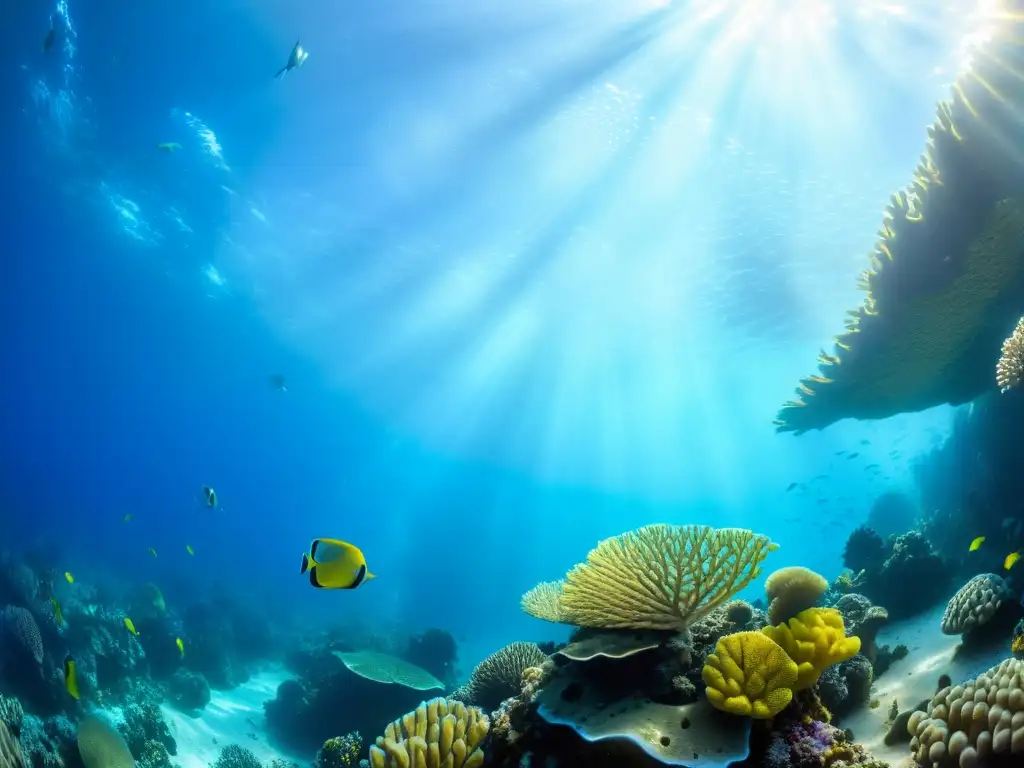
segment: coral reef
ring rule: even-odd
[[[384,733],[369,750],[370,768],[405,768],[409,766],[421,766],[425,768],[480,768],[484,763],[483,743],[490,725],[487,715],[475,707],[467,707],[460,702],[443,698],[436,698],[422,704],[413,711],[389,724]]]
[[[358,765],[363,743],[361,735],[354,731],[340,737],[334,737],[325,741],[318,751],[314,760],[314,768],[347,768]]]
[[[799,382],[797,399],[785,403],[775,423],[778,430],[799,433],[822,428],[843,418],[875,419],[945,403],[958,404],[972,400],[993,387],[994,352],[1021,313],[1024,296],[1024,256],[1018,246],[1024,232],[1024,208],[1013,198],[1020,189],[1011,148],[1015,145],[1016,115],[1024,98],[1024,91],[1007,61],[1017,61],[1022,25],[1019,3],[1004,0],[993,10],[998,22],[955,83],[949,100],[940,102],[911,184],[892,195],[884,214],[869,268],[860,275],[859,287],[867,292],[862,305],[848,313],[847,331],[834,339],[834,351],[819,353],[819,372]]]
[[[823,672],[818,681],[817,690],[823,705],[838,719],[869,703],[871,695],[871,687],[874,677],[872,665],[865,656],[858,654],[851,658],[829,667]]]
[[[237,744],[231,744],[223,748],[217,759],[213,764],[212,768],[263,768],[259,760],[252,751]]]
[[[825,593],[829,586],[827,580],[810,569],[798,566],[793,566],[777,570],[768,576],[765,586],[765,593],[770,602],[768,608],[768,622],[772,625],[785,623],[802,611],[815,605]]]
[[[170,764],[170,756],[177,755],[177,746],[161,713],[158,705],[153,700],[130,704],[123,708],[124,721],[118,728],[128,748],[135,760],[138,768],[168,768]]]
[[[797,665],[782,648],[762,632],[749,631],[732,634],[719,640],[714,653],[708,656],[702,672],[708,700],[718,709],[738,715],[759,718],[773,718],[791,702],[798,675]]]
[[[877,637],[878,632],[888,620],[888,611],[880,606],[874,606],[865,596],[854,593],[849,593],[838,599],[833,607],[841,613],[848,636],[860,638],[861,644],[861,653],[874,665],[878,656]]]
[[[176,707],[184,711],[192,712],[203,709],[209,702],[211,698],[210,688],[205,679],[201,674],[183,668],[177,670],[168,681],[168,694],[171,701]]]
[[[0,768],[24,768],[24,764],[18,740],[14,737],[6,726],[0,721]]]
[[[135,762],[123,738],[108,722],[94,715],[90,715],[84,718],[79,724],[77,732],[77,744],[85,768],[135,768]]]
[[[990,622],[1005,602],[1014,600],[1013,593],[1008,583],[999,575],[987,573],[978,575],[969,580],[950,600],[942,618],[941,627],[943,633],[949,635],[960,635],[974,631]]]
[[[861,525],[852,531],[845,545],[843,556],[843,565],[856,573],[864,571],[872,572],[880,570],[886,558],[886,552],[885,543],[881,536],[869,527]]]
[[[814,685],[823,671],[830,666],[855,656],[860,651],[860,639],[846,636],[842,617],[838,610],[826,608],[810,608],[801,612],[785,624],[765,627],[762,632],[776,642],[797,665],[799,674],[793,690],[804,690]]]

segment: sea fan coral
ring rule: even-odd
[[[520,694],[523,673],[526,669],[543,665],[547,657],[536,644],[525,642],[513,642],[487,657],[476,666],[471,676],[465,692],[470,702],[478,705],[489,711],[496,710],[504,699]]]
[[[567,575],[561,602],[569,623],[584,627],[677,630],[685,628],[734,596],[760,574],[762,560],[778,547],[767,537],[744,529],[718,529],[697,525],[678,526],[658,524],[648,526],[604,540],[588,554],[587,561],[574,567]]]
[[[996,368],[996,382],[1003,394],[1010,389],[1019,385],[1024,378],[1024,316],[1018,322],[1013,332],[1002,344],[1002,353]]]

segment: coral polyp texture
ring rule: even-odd
[[[798,675],[797,665],[778,644],[761,632],[749,631],[729,635],[718,640],[714,654],[709,655],[702,671],[702,678],[707,686],[706,693],[708,700],[717,708],[733,714],[762,719],[774,717],[791,702]]]
[[[450,699],[437,698],[421,704],[414,710],[388,725],[383,736],[377,738],[375,745],[370,747],[369,760],[371,768],[478,768],[484,764],[484,754],[481,747],[489,728],[489,720],[481,710]]]
[[[981,574],[971,579],[951,598],[943,615],[941,626],[943,633],[949,635],[963,634],[988,622],[996,613],[1005,601],[1013,599],[1013,592],[1009,584],[1001,576],[994,574]]]
[[[561,602],[564,585],[563,581],[551,581],[538,584],[523,595],[521,599],[521,607],[524,612],[536,618],[557,623],[564,623],[567,617]]]
[[[1019,386],[1024,378],[1024,318],[1020,318],[1013,332],[1003,343],[1001,356],[997,364],[996,373],[996,381],[1002,393]]]
[[[768,610],[768,622],[773,625],[784,623],[802,611],[815,605],[829,587],[826,579],[810,569],[799,566],[793,566],[776,570],[766,578],[765,591],[770,602]]]
[[[568,623],[583,627],[629,629],[682,630],[735,595],[760,574],[762,560],[777,547],[768,537],[743,529],[718,529],[697,525],[678,526],[657,523],[600,542],[588,555],[586,562],[576,566],[567,574],[561,601]]]
[[[521,691],[523,671],[528,668],[541,666],[548,658],[536,644],[527,642],[515,642],[505,646],[482,661],[476,666],[465,689],[470,702],[490,711],[497,708],[503,700],[518,695]]]
[[[0,634],[4,639],[4,644],[14,648],[16,655],[21,655],[22,659],[34,661],[37,665],[42,663],[44,655],[44,649],[39,627],[34,617],[27,609],[16,606],[6,606],[0,613]]]
[[[802,690],[812,687],[826,668],[851,658],[860,651],[861,641],[856,637],[846,637],[844,623],[841,615],[837,610],[829,608],[810,608],[801,612],[784,624],[762,628],[762,632],[778,644],[797,665],[798,675],[793,690]]]
[[[950,98],[939,103],[935,121],[928,127],[926,145],[909,186],[893,194],[885,210],[868,268],[861,273],[857,286],[866,293],[862,305],[847,313],[846,331],[833,338],[833,351],[818,353],[819,371],[799,382],[796,398],[784,404],[775,422],[777,430],[800,433],[821,428],[845,418],[876,419],[946,403],[963,404],[992,389],[992,365],[1007,328],[1024,312],[1024,205],[1019,196],[1016,116],[1024,106],[1024,84],[1011,62],[1019,61],[1019,42],[1024,36],[1024,21],[1019,0],[998,1],[991,37],[978,44],[972,65],[955,81]]]
[[[78,727],[77,742],[79,753],[86,768],[135,768],[135,761],[124,739],[119,732],[106,721],[94,715],[89,715],[82,720]]]
[[[916,711],[909,718],[907,728],[912,737],[910,745],[918,765],[927,768],[982,768],[990,764],[1018,765],[1024,760],[1024,662],[1017,659],[1008,659],[976,678],[956,686],[947,686],[938,692],[923,711]],[[1003,758],[1004,762],[992,763],[993,758]]]

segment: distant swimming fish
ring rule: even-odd
[[[969,547],[969,552],[977,551],[986,540],[986,536],[979,536],[972,540]]]
[[[128,513],[124,515],[123,521],[126,523],[130,522],[133,518],[133,514],[129,513]]]
[[[1004,569],[1009,570],[1016,564],[1021,557],[1021,553],[1016,551],[1008,554],[1004,560]]]
[[[279,79],[292,70],[303,65],[308,57],[308,52],[304,50],[299,41],[297,40],[291,51],[286,65],[276,74],[275,78]]]
[[[65,687],[67,691],[75,700],[79,700],[80,696],[77,673],[77,665],[75,660],[70,654],[65,657],[63,664],[63,668]]]
[[[52,595],[49,600],[53,609],[56,622],[59,628],[64,624],[64,621],[60,604]]]
[[[69,572],[65,572],[64,576],[66,580],[69,584],[73,584],[74,583],[74,579],[73,575]]]
[[[186,545],[186,550],[188,554],[194,556],[194,551],[191,545]]]
[[[182,658],[184,657],[185,653],[184,645],[183,640],[179,637],[177,637],[175,642],[178,649]]]
[[[158,557],[157,552],[154,547],[150,547],[149,546],[148,551],[152,556],[154,559]]]
[[[157,149],[163,152],[172,153],[183,147],[178,142],[163,142],[156,145]]]
[[[217,494],[213,488],[205,485],[202,490],[204,500],[207,506],[214,509],[217,506],[218,502]]]
[[[280,374],[273,374],[268,377],[268,384],[274,389],[280,392],[287,392],[287,386],[285,377]]]
[[[50,18],[50,26],[46,36],[45,37],[42,46],[43,53],[49,52],[53,47],[56,41],[57,31],[52,16]]]
[[[799,485],[797,482],[791,482],[786,489],[786,492],[792,491],[794,489]]]
[[[860,455],[859,452],[852,452],[847,455],[848,460],[856,458]]]
[[[355,589],[369,579],[376,577],[368,571],[364,555],[360,549],[349,543],[336,539],[320,538],[312,541],[309,554],[303,553],[300,574],[309,573],[310,584],[317,589]]]
[[[131,634],[137,637],[139,634],[131,618],[125,616],[124,620],[124,624],[128,630]]]
[[[868,465],[864,467],[864,471],[875,470],[876,470],[880,469],[880,465],[876,463],[873,463]]]
[[[870,445],[870,441],[867,439],[863,439],[860,441],[860,445],[865,446]]]

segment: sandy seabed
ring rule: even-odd
[[[193,717],[167,705],[161,707],[164,717],[177,744],[177,755],[171,759],[183,768],[207,768],[216,761],[222,748],[231,744],[237,744],[251,750],[266,767],[274,758],[305,765],[311,763],[312,757],[289,754],[269,741],[264,725],[263,703],[273,698],[280,683],[291,677],[282,668],[257,673],[245,683],[228,691],[212,691],[211,700],[198,716]]]
[[[902,643],[909,648],[909,656],[896,662],[875,683],[871,694],[881,702],[877,708],[861,710],[843,719],[839,726],[852,729],[857,742],[865,746],[876,758],[887,761],[894,768],[910,768],[915,765],[906,742],[891,747],[884,745],[885,721],[893,700],[897,700],[901,712],[935,695],[939,676],[947,673],[955,684],[975,677],[1009,657],[1009,640],[1004,644],[964,658],[954,658],[961,637],[942,635],[940,627],[945,605],[927,613],[909,620],[890,624],[879,633],[878,643],[892,645]]]

